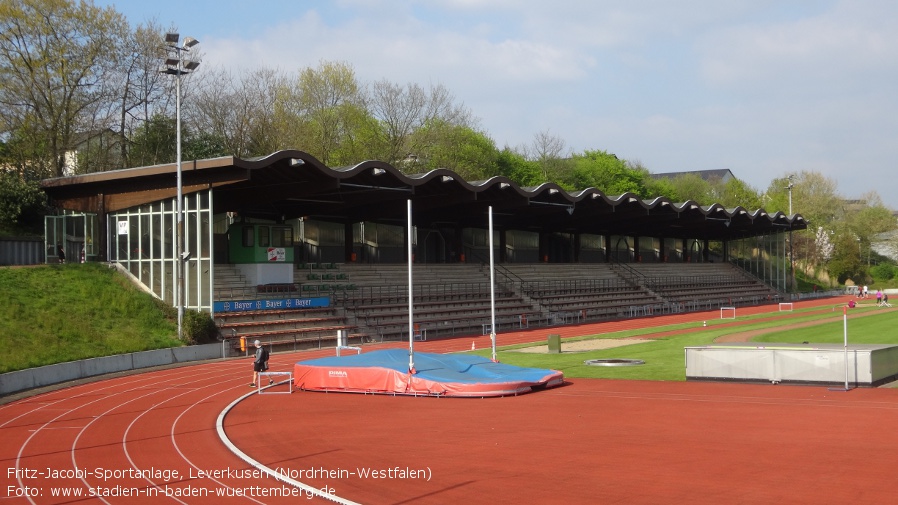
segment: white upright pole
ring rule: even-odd
[[[491,333],[490,331],[492,354],[492,361],[497,362],[496,343],[496,320],[495,297],[495,279],[494,256],[493,229],[493,219],[492,206],[489,206],[488,211],[489,254],[490,264],[490,278],[491,300]]]
[[[847,320],[847,312],[848,306],[843,307],[843,316],[844,338],[844,349],[845,371],[845,390],[847,391],[849,388],[849,365],[847,343],[848,343]]]
[[[408,271],[408,319],[409,341],[409,373],[416,374],[414,363],[414,328],[413,305],[413,260],[412,256],[413,252],[412,244],[413,240],[412,229],[412,202],[410,198],[407,202],[407,249]]]
[[[183,341],[183,333],[184,299],[185,295],[184,284],[184,271],[183,256],[184,252],[183,221],[183,213],[182,202],[183,198],[182,173],[181,136],[180,103],[181,94],[180,87],[182,69],[181,64],[181,52],[177,50],[178,62],[176,81],[176,134],[177,180],[177,200],[176,204],[177,220],[177,232],[176,245],[177,251],[175,261],[177,272],[177,319],[179,340]]]

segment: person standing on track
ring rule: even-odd
[[[256,348],[253,365],[253,379],[249,386],[254,388],[259,378],[259,373],[268,370],[269,351],[264,348],[259,340],[255,340],[254,344]],[[269,384],[273,384],[273,380],[269,378]]]

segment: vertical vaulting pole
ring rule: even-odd
[[[416,374],[414,363],[414,328],[413,305],[413,251],[412,244],[413,240],[412,217],[412,202],[410,198],[407,202],[407,250],[408,272],[408,319],[409,341],[409,373]]]
[[[844,385],[846,392],[849,388],[849,371],[848,348],[847,350],[848,342],[847,319],[847,312],[848,306],[843,307],[843,316],[844,338],[844,349],[845,371],[845,385]]]
[[[489,239],[490,278],[491,298],[491,333],[492,361],[497,362],[496,343],[496,320],[495,297],[495,277],[493,231],[493,219],[492,206],[488,207]]]

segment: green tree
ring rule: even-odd
[[[522,186],[536,186],[544,182],[543,173],[538,163],[533,161],[528,160],[522,155],[507,147],[497,153],[497,157],[496,161],[497,169],[496,175],[501,175],[507,177]]]
[[[530,144],[522,149],[527,159],[535,162],[542,172],[542,182],[552,181],[556,182],[569,179],[572,166],[567,150],[565,141],[561,138],[551,134],[547,129],[535,134]]]
[[[295,115],[285,116],[291,97],[286,78],[278,72],[266,69],[259,69],[248,73],[241,78],[226,70],[206,67],[202,72],[193,73],[191,78],[197,79],[192,97],[181,107],[187,109],[188,123],[192,131],[202,132],[210,138],[223,143],[224,153],[242,158],[265,155],[280,149],[294,148],[303,149],[303,145],[298,145],[295,138],[303,138],[305,132],[294,128],[301,120]]]
[[[840,283],[844,283],[850,279],[856,284],[864,284],[868,278],[866,264],[861,260],[862,253],[860,240],[846,229],[840,229],[833,234],[834,254],[826,266],[830,276],[836,279]]]
[[[735,177],[724,183],[718,181],[716,190],[715,191],[717,195],[716,202],[728,208],[733,208],[740,206],[751,211],[761,208],[761,198],[758,191],[746,183]]]
[[[869,193],[852,205],[845,207],[844,216],[842,221],[847,229],[858,241],[861,248],[861,252],[866,265],[870,266],[873,257],[872,245],[877,235],[894,230],[898,227],[894,216],[891,211],[883,205],[878,195],[874,193]]]
[[[585,189],[593,186],[607,195],[612,196],[630,192],[642,197],[648,197],[645,183],[646,175],[643,171],[631,168],[624,160],[619,159],[616,155],[600,150],[587,150],[580,154],[575,153],[572,158],[573,168],[568,176],[557,182],[569,189]]]
[[[40,187],[39,182],[35,180],[29,181],[14,172],[0,171],[0,230],[10,234],[25,233],[39,233],[42,228],[42,218],[45,213],[46,201],[46,196]]]
[[[186,139],[182,140],[182,159],[187,160],[195,160],[219,157],[228,155],[225,149],[225,144],[224,139],[211,133],[187,134]],[[184,132],[181,137],[185,137]]]
[[[141,128],[131,139],[130,160],[137,166],[147,166],[175,162],[176,154],[176,134],[175,121],[162,115],[155,115],[143,124]]]
[[[697,174],[693,173],[685,173],[677,176],[670,180],[674,193],[673,200],[679,203],[685,202],[689,200],[697,202],[702,205],[709,205],[713,203],[712,191],[710,183]]]
[[[454,171],[469,181],[485,179],[497,173],[498,152],[493,141],[485,134],[468,127],[449,124],[439,120],[436,120],[415,132],[415,136],[419,135],[427,139],[428,145],[422,141],[412,140],[422,146],[423,157],[419,157],[417,168],[423,170],[446,168]]]
[[[311,147],[307,150],[327,165],[331,165],[335,159],[339,158],[338,152],[348,132],[353,130],[364,115],[363,96],[353,68],[346,62],[321,62],[317,69],[307,68],[302,70],[296,83],[295,93],[297,98],[295,114],[303,122],[307,138],[303,139]]]
[[[684,201],[678,194],[671,179],[664,177],[654,178],[649,175],[645,181],[646,190],[649,195],[653,195],[648,198],[659,197],[665,197],[674,202],[677,203]]]
[[[172,109],[174,100],[174,79],[160,71],[160,63],[166,60],[168,50],[161,35],[163,30],[156,22],[148,21],[127,34],[127,38],[122,48],[121,63],[107,82],[107,87],[110,91],[110,123],[120,136],[118,157],[121,167],[139,166],[143,164],[130,159],[130,139],[143,129],[144,123],[152,120],[152,115],[163,115],[166,108]],[[189,74],[181,79],[186,86],[191,78]]]
[[[66,153],[75,149],[76,137],[83,124],[92,124],[97,103],[105,98],[103,94],[104,79],[117,65],[117,54],[113,48],[120,47],[123,34],[127,33],[127,24],[123,16],[111,8],[98,8],[88,1],[46,0],[0,0],[0,113],[6,132],[17,129],[23,133],[23,138],[34,146],[43,145],[45,149],[40,150],[32,148],[32,152],[43,155],[31,161],[48,175],[63,176],[66,163]]]

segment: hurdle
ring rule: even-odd
[[[792,312],[793,310],[793,303],[791,302],[780,302],[779,305],[779,311],[782,312]]]
[[[736,306],[727,306],[725,307],[720,307],[720,319],[736,319]],[[726,317],[726,314],[730,312],[731,310],[731,317]]]
[[[258,394],[293,394],[293,371],[267,371],[265,372],[259,372],[258,389]],[[264,376],[273,381],[275,376],[287,376],[286,384],[288,385],[287,391],[268,391],[278,385],[284,384],[285,381],[275,382],[273,384],[263,387],[262,385]]]

